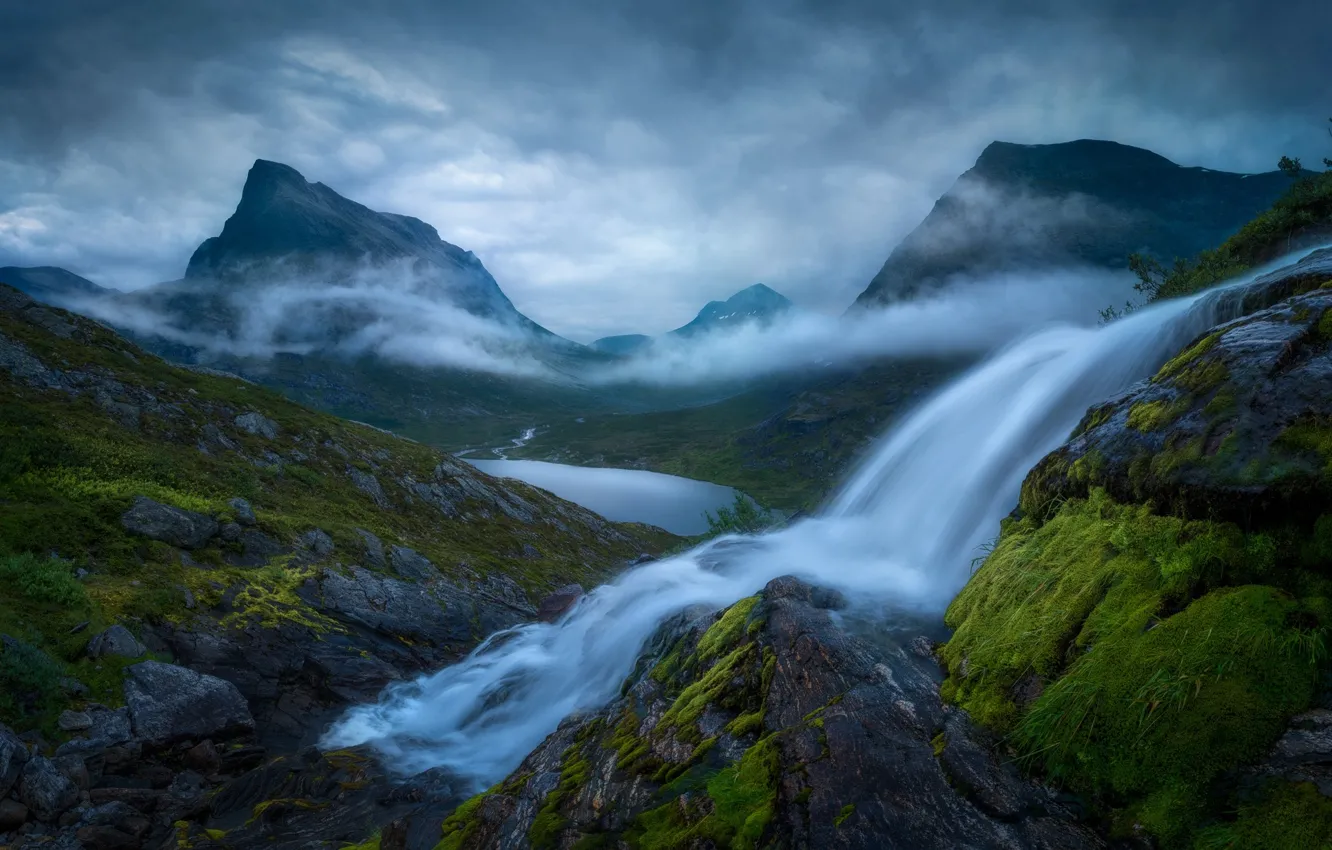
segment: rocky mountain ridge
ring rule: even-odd
[[[783,295],[761,283],[743,289],[724,301],[709,301],[690,322],[667,333],[664,338],[688,339],[702,334],[749,324],[764,325],[794,308],[794,304]],[[653,337],[639,334],[604,337],[589,344],[592,348],[609,354],[626,355],[639,351],[653,342]]]

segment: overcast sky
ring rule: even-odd
[[[1283,152],[1317,163],[1332,152],[1329,136],[1332,3],[1309,0],[1281,4],[1211,0],[809,0],[614,2],[379,0],[375,3],[249,0],[46,0],[0,3],[0,265],[62,265],[103,284],[128,288],[179,277],[196,244],[219,229],[236,204],[247,168],[257,157],[278,160],[372,208],[418,216],[481,258],[519,309],[550,329],[583,342],[608,333],[661,332],[686,322],[702,305],[760,280],[813,309],[840,313],[865,286],[891,250],[991,139],[1046,143],[1093,136],[1149,147],[1181,163],[1238,171],[1270,170]]]

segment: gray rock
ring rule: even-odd
[[[69,732],[83,731],[92,727],[92,720],[89,714],[85,712],[78,712],[67,710],[61,713],[58,719],[57,724],[62,731]]]
[[[250,434],[274,440],[279,434],[279,427],[276,422],[256,412],[250,412],[237,416],[234,420],[235,426]]]
[[[392,579],[354,566],[348,576],[328,570],[321,581],[322,603],[326,612],[384,635],[403,638],[434,646],[468,644],[472,639],[472,619],[475,609],[463,604],[441,606],[440,600],[422,585]]]
[[[254,730],[255,723],[244,698],[231,682],[174,665],[149,660],[126,669],[125,696],[133,731],[138,738],[153,746],[163,746],[183,740],[218,738]]]
[[[1,799],[0,804],[0,832],[7,832],[15,830],[22,826],[27,820],[29,813],[28,808],[20,802],[9,799]]]
[[[354,467],[348,466],[348,474],[353,484],[357,489],[371,498],[378,507],[385,509],[389,507],[389,501],[378,479],[372,474],[363,471]]]
[[[91,784],[89,771],[83,755],[78,754],[57,755],[52,761],[58,771],[72,782],[80,790],[88,790]]]
[[[223,542],[237,542],[241,537],[243,530],[241,524],[234,523],[226,523],[221,525],[219,535]]]
[[[92,638],[87,647],[87,653],[90,658],[114,657],[127,658],[141,658],[146,652],[146,648],[123,626],[118,624],[110,627],[104,631]]]
[[[390,552],[390,561],[393,571],[402,577],[418,581],[429,581],[440,578],[440,574],[433,564],[426,558],[410,548],[394,545]]]
[[[241,553],[225,552],[223,558],[229,565],[244,567],[257,567],[266,565],[273,558],[288,552],[288,548],[262,532],[255,529],[246,529],[240,537]]]
[[[229,505],[235,513],[236,522],[243,526],[251,527],[257,524],[257,519],[249,502],[242,498],[237,497],[229,500]]]
[[[0,798],[7,796],[19,778],[24,764],[28,761],[29,755],[27,747],[11,729],[0,723]]]
[[[189,549],[201,547],[218,532],[218,523],[213,519],[201,514],[161,504],[140,495],[135,500],[132,506],[121,518],[121,524],[127,531],[183,548]]]
[[[79,789],[69,778],[64,775],[50,759],[38,756],[28,761],[23,770],[19,783],[19,799],[39,821],[52,821],[74,806],[79,800]]]
[[[316,528],[304,533],[298,540],[298,548],[300,553],[305,559],[317,561],[328,557],[334,550],[334,542],[328,534],[320,529]]]
[[[364,540],[364,558],[367,565],[376,570],[383,570],[386,563],[382,541],[374,534],[366,530],[357,528],[355,532]]]

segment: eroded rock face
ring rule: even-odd
[[[751,846],[899,848],[1009,847],[1018,848],[1096,848],[1104,844],[1060,806],[1052,793],[1018,777],[976,742],[963,713],[942,706],[937,691],[939,672],[930,660],[896,646],[882,648],[847,633],[832,614],[844,601],[790,578],[774,580],[760,596],[737,603],[719,619],[682,617],[657,640],[658,662],[606,710],[566,722],[494,792],[469,803],[443,825],[444,837],[469,847],[569,846],[595,835],[609,846],[629,836],[645,846],[689,836],[727,847],[742,834]]]
[[[218,533],[219,525],[213,518],[194,512],[158,503],[140,495],[121,519],[121,524],[127,531],[182,548],[190,549],[200,547]]]
[[[50,759],[38,756],[28,761],[23,770],[19,784],[19,799],[39,821],[51,821],[75,805],[79,797],[79,788],[64,775]]]
[[[254,730],[255,722],[244,699],[233,683],[179,666],[149,660],[126,669],[125,696],[131,722],[136,737],[151,745],[162,746],[183,740],[223,737]]]
[[[26,746],[11,729],[0,723],[0,798],[7,796],[18,780],[23,767],[28,760],[29,754]]]
[[[235,417],[234,424],[242,430],[250,434],[264,437],[271,440],[277,438],[279,431],[279,425],[274,421],[257,412],[249,412]]]

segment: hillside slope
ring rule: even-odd
[[[497,628],[531,618],[545,593],[573,582],[594,586],[643,551],[656,551],[673,538],[657,529],[612,524],[577,506],[516,482],[499,482],[432,448],[300,407],[262,387],[231,377],[172,367],[95,323],[37,303],[9,287],[0,287],[0,568],[0,631],[45,655],[49,668],[85,681],[100,702],[116,700],[119,672],[87,658],[88,637],[118,623],[151,648],[237,684],[273,737],[305,738],[327,708],[375,691],[386,682],[456,657]],[[69,699],[52,678],[29,683],[9,652],[0,655],[0,722],[48,724]],[[322,674],[303,672],[305,653],[324,657]],[[298,692],[309,702],[302,712],[278,705]]]

